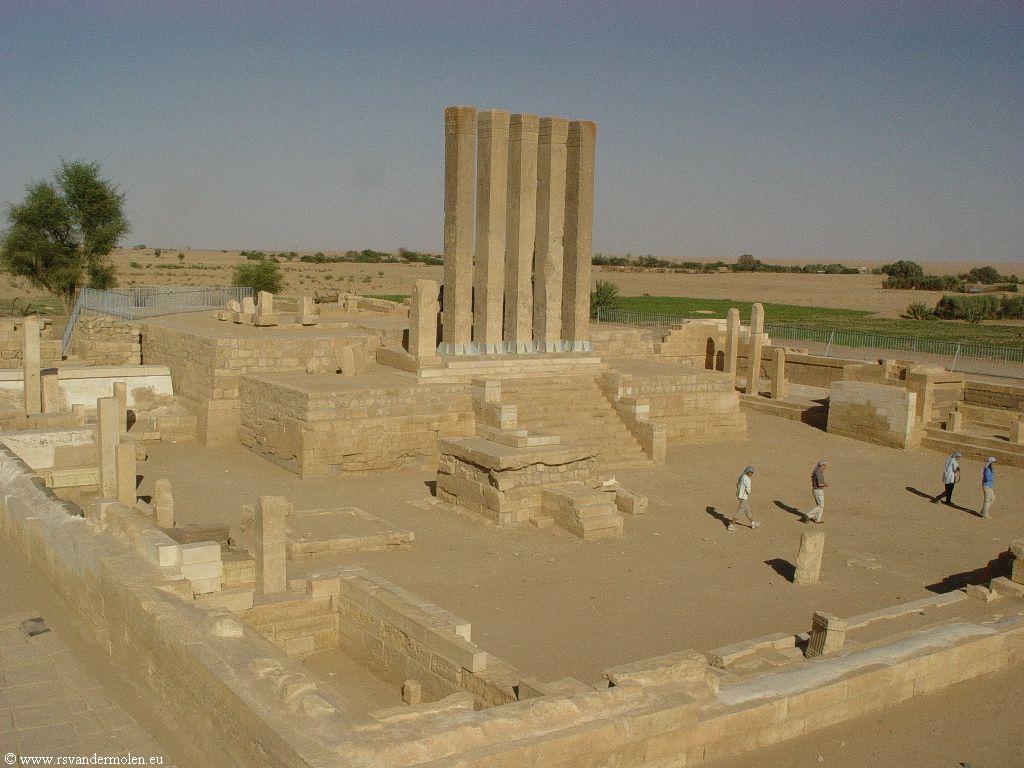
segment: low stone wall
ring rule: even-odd
[[[837,381],[832,385],[829,406],[827,428],[828,432],[882,445],[906,449],[920,441],[916,429],[916,394],[900,387],[852,381]]]
[[[1024,412],[1024,386],[1003,385],[977,381],[968,380],[965,386],[963,399],[965,403],[1009,410],[1020,412]]]
[[[619,328],[610,328],[599,325],[591,325],[591,341],[595,352],[604,358],[649,358],[654,356],[657,339],[656,333],[652,330],[623,327]]]
[[[375,386],[368,381],[365,388],[345,388],[337,390],[308,389],[273,376],[242,376],[240,383],[241,424],[239,432],[241,442],[266,458],[305,477],[364,472],[392,468],[410,463],[431,464],[437,460],[437,439],[472,434],[475,427],[469,385],[412,385],[398,388]]]
[[[78,318],[72,333],[68,353],[79,361],[88,365],[139,365],[142,361],[141,330],[139,324],[111,316],[85,311]]]

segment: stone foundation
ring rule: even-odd
[[[899,387],[850,381],[839,381],[832,385],[829,407],[827,428],[828,432],[882,445],[899,448],[911,447],[920,440],[916,428],[916,394]]]

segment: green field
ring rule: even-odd
[[[870,311],[765,303],[766,322],[790,325],[808,326],[818,329],[829,329],[912,337],[922,339],[1005,346],[1024,348],[1024,326],[993,323],[970,323],[935,319],[923,320],[895,319],[874,317]],[[620,297],[620,310],[686,318],[724,318],[730,306],[739,309],[743,322],[749,321],[751,303],[726,300],[677,297]]]

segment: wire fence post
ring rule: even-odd
[[[949,370],[952,372],[955,371],[958,360],[960,355],[961,349],[961,345],[959,342],[956,347],[954,358]]]
[[[834,339],[835,331],[831,330],[829,335],[828,342],[827,342],[825,351],[823,357],[829,357],[831,347]]]

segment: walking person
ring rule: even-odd
[[[944,491],[932,498],[932,503],[937,503],[945,497],[945,505],[952,506],[952,494],[956,484],[959,480],[960,474],[959,460],[961,457],[961,451],[955,451],[949,457],[946,462],[943,473]]]
[[[753,513],[749,505],[749,498],[751,491],[751,478],[755,471],[753,466],[747,466],[737,481],[737,489],[736,493],[738,501],[738,505],[736,511],[727,526],[727,531],[734,531],[736,528],[736,524],[740,515],[743,514],[749,519],[749,526],[752,530],[757,528],[760,524],[755,518]]]
[[[821,524],[825,505],[825,494],[824,489],[829,486],[824,475],[824,471],[827,465],[827,460],[819,460],[815,465],[811,475],[812,496],[815,502],[815,507],[803,515],[803,521]]]
[[[987,457],[982,475],[982,486],[984,497],[983,506],[980,515],[983,518],[988,518],[991,507],[995,499],[994,489],[995,477],[994,465],[996,462],[996,457]]]

